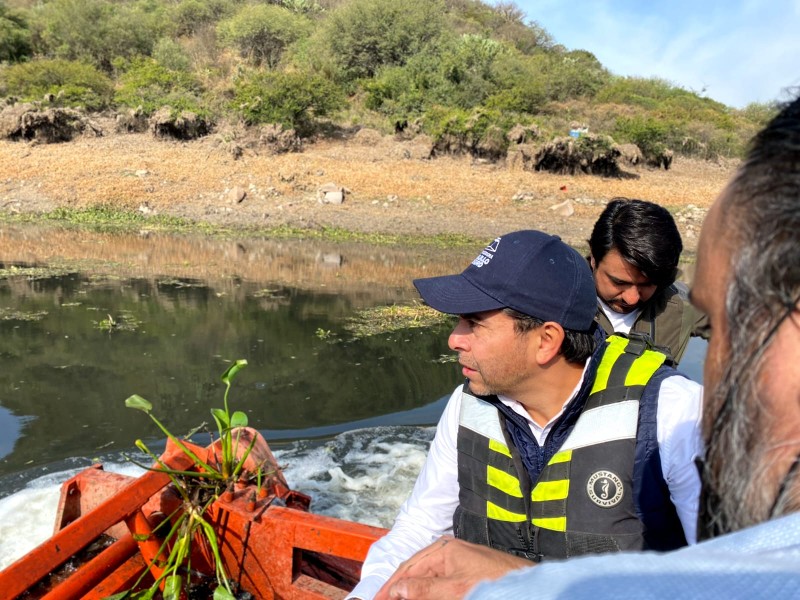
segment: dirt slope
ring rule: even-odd
[[[559,234],[568,242],[578,245],[584,243],[600,210],[614,196],[638,197],[660,203],[673,211],[681,229],[687,253],[693,253],[704,212],[725,184],[736,165],[676,159],[671,170],[629,169],[631,177],[612,179],[585,175],[564,176],[513,169],[504,164],[479,164],[467,157],[424,159],[425,149],[418,143],[376,134],[341,141],[324,141],[306,145],[302,152],[276,155],[248,150],[236,160],[218,135],[192,142],[161,141],[148,134],[115,134],[105,127],[106,135],[57,144],[0,141],[0,211],[46,211],[58,206],[110,204],[153,213],[181,216],[216,224],[260,226],[337,227],[355,231],[416,234],[459,233],[486,240],[510,230],[535,227]],[[317,189],[328,182],[347,189],[343,205],[320,203]],[[550,208],[569,199],[574,213],[565,217]]]

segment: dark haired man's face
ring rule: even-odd
[[[595,282],[597,296],[613,310],[619,313],[629,313],[645,304],[656,292],[657,286],[649,281],[641,271],[626,261],[616,249],[612,247],[598,264],[593,258],[590,259]]]
[[[501,394],[516,397],[529,385],[532,370],[530,366],[534,361],[531,355],[533,346],[530,342],[535,334],[531,332],[520,334],[516,332],[514,319],[499,309],[461,316],[449,339],[449,347],[458,353],[458,360],[465,378],[469,379],[472,392],[479,395]]]

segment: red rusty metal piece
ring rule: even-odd
[[[13,563],[0,573],[0,586],[6,598],[11,599],[16,597],[91,543],[105,531],[138,509],[170,481],[165,473],[149,471],[140,477],[133,480],[119,492],[100,503],[90,512],[69,523],[41,545],[35,548],[24,557]],[[174,456],[173,465],[190,468],[191,461],[183,455]],[[74,482],[78,489],[82,488],[81,481],[75,482],[71,480],[63,485],[69,489],[75,489],[70,485]]]
[[[101,582],[83,595],[74,597],[83,600],[102,600],[112,595],[132,589],[135,591],[149,588],[153,581],[149,576],[145,576],[138,587],[134,588],[141,575],[148,569],[142,557],[138,554],[134,554],[128,561],[124,563]],[[88,564],[85,568],[89,569]]]
[[[259,489],[250,478],[243,478],[211,506],[205,518],[215,526],[225,571],[231,580],[260,599],[282,598],[305,599],[343,598],[359,578],[360,567],[371,544],[387,532],[383,529],[308,513],[310,497],[290,489],[265,440],[253,429],[242,429],[238,451],[240,457],[255,437],[256,441],[245,465],[250,474],[260,468],[264,474]],[[54,536],[0,573],[0,587],[4,598],[12,600],[92,542],[104,532],[118,540],[92,560],[79,566],[76,573],[50,590],[46,598],[51,600],[98,599],[131,588],[146,568],[151,572],[143,585],[148,585],[161,574],[160,543],[154,536],[155,522],[173,514],[183,501],[169,484],[169,477],[163,472],[149,471],[135,480],[103,471],[96,466],[81,473],[63,484],[56,532]],[[176,444],[169,442],[160,463],[180,472],[193,468],[193,461]],[[214,577],[214,562],[209,549],[195,543],[192,558],[192,568]],[[213,466],[219,442],[206,449],[184,441],[185,446],[201,460]]]
[[[138,547],[132,536],[128,534],[113,543],[72,575],[51,592],[43,596],[41,600],[67,600],[75,598],[84,598],[85,594],[91,590],[107,577],[118,570],[122,565],[136,553]],[[141,567],[138,572],[142,571]]]

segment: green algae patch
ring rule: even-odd
[[[359,311],[345,323],[345,329],[357,338],[415,328],[443,326],[453,321],[452,315],[447,315],[422,304],[414,304],[412,305],[395,305],[370,308]]]
[[[48,315],[48,311],[40,310],[42,311],[32,311],[28,312],[15,310],[11,310],[7,308],[0,307],[0,320],[5,321],[24,321],[28,322],[39,321]]]
[[[0,268],[0,280],[15,278],[20,278],[30,280],[38,280],[67,275],[75,272],[75,269],[55,266],[56,267],[36,267],[10,266],[5,268]]]

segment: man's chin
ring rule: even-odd
[[[479,396],[488,396],[493,394],[486,385],[470,380],[469,385],[470,392],[474,395]]]
[[[607,303],[608,306],[615,312],[622,314],[628,314],[634,311],[638,308],[637,306],[621,305],[617,303]]]

